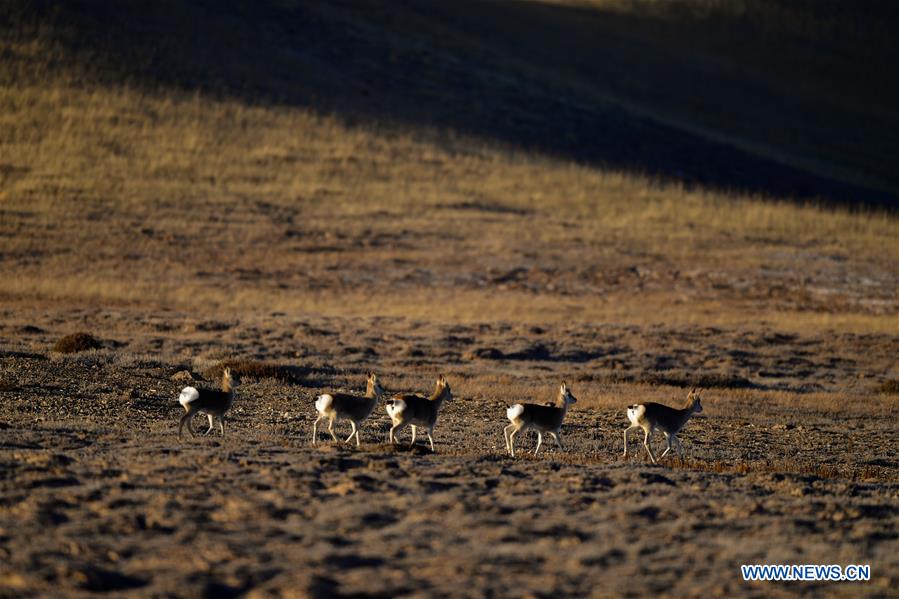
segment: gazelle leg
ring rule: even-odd
[[[509,449],[511,457],[515,457],[514,450],[514,437],[520,430],[519,428],[515,428],[509,435]]]
[[[509,436],[510,430],[515,428],[515,424],[508,424],[503,430],[505,443],[507,452],[511,451],[510,450],[510,440]]]
[[[357,430],[355,434],[356,438],[356,446],[359,447],[360,445],[359,430],[357,427]]]
[[[675,435],[672,435],[672,439],[675,443],[676,446],[675,449],[680,459],[683,459],[682,446],[680,439]]]
[[[207,414],[208,421],[209,423],[209,427],[205,433],[203,434],[205,435],[209,435],[214,429],[214,422],[213,417],[211,414]]]
[[[334,442],[339,442],[339,441],[335,434],[333,430],[334,421],[334,417],[329,420],[328,430],[331,435]]]
[[[391,444],[395,444],[396,442],[394,433],[398,426],[399,425],[392,425],[389,431],[389,443]]]
[[[219,417],[219,424],[222,437],[226,436],[225,435],[224,426],[224,417],[223,415]]]
[[[322,418],[323,417],[320,413],[318,417],[314,422],[313,424],[312,445],[316,444],[317,436],[317,426],[319,422]]]
[[[666,439],[667,445],[665,451],[661,454],[660,459],[665,457],[665,456],[671,449],[671,435],[668,434],[670,433],[665,432],[664,435]]]
[[[432,434],[432,429],[427,429],[427,436],[430,443],[430,445],[432,452],[435,452],[434,442],[433,441]]]
[[[644,446],[648,453],[653,464],[657,464],[656,459],[652,452],[651,447],[649,443],[650,434],[651,430],[649,429],[644,429],[645,434],[644,439]]]
[[[357,428],[355,422],[352,420],[350,420],[352,431],[348,438],[345,441],[345,443],[349,443],[351,439],[355,436],[357,432]],[[357,441],[357,446],[358,444],[358,439]]]
[[[188,412],[180,419],[179,424],[178,435],[180,439],[182,434],[182,430],[185,424],[187,423],[188,429],[192,436],[196,436],[194,431],[191,425],[190,420],[193,414]]]
[[[416,425],[411,425],[412,435],[412,439],[410,443],[410,447],[414,446],[416,438],[417,433],[417,429]]]
[[[541,446],[542,442],[542,432],[538,430],[538,442],[533,455],[536,456]]]
[[[627,455],[628,433],[632,430],[640,428],[638,425],[632,425],[624,431],[624,456],[626,459]]]
[[[551,433],[557,444],[560,450],[564,451],[564,448],[561,442],[560,433],[561,432],[554,432],[552,433]]]

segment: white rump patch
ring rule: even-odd
[[[328,411],[333,402],[333,397],[329,394],[323,394],[318,396],[315,402],[315,407],[318,412],[323,414]]]
[[[178,400],[181,405],[185,407],[190,403],[198,399],[199,397],[199,392],[196,388],[188,386],[182,390]]]
[[[386,410],[388,414],[392,419],[396,417],[406,410],[406,404],[403,400],[397,399],[391,399],[386,405]]]
[[[636,404],[629,407],[627,411],[627,416],[631,423],[637,426],[641,420],[642,420],[646,410],[645,406],[641,404]]]
[[[507,409],[507,416],[510,421],[515,421],[520,418],[524,411],[524,406],[521,404],[516,404]]]

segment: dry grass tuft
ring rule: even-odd
[[[744,377],[738,375],[722,373],[697,373],[693,374],[672,372],[649,374],[643,378],[642,383],[653,385],[665,385],[683,388],[698,388],[743,389],[754,388],[755,384]]]
[[[899,394],[899,379],[887,379],[880,384],[877,389],[878,392],[886,394]]]
[[[209,380],[216,380],[220,378],[225,368],[230,368],[233,376],[238,378],[271,379],[282,382],[300,384],[309,384],[308,376],[316,372],[320,373],[321,369],[314,369],[290,365],[284,365],[249,359],[238,358],[225,360],[204,370],[202,375]]]
[[[67,354],[74,353],[96,349],[100,349],[103,345],[97,338],[90,334],[85,332],[79,332],[73,334],[67,335],[59,339],[53,346],[52,351]]]

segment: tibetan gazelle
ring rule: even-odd
[[[553,436],[560,449],[563,449],[560,438],[560,430],[569,405],[577,401],[568,388],[567,384],[563,382],[560,387],[558,400],[555,405],[541,405],[529,403],[515,404],[507,409],[507,416],[511,423],[504,428],[504,435],[507,452],[514,458],[514,437],[518,432],[532,428],[538,432],[538,442],[534,452],[535,457],[542,443],[542,436],[544,432]]]
[[[374,409],[384,391],[379,382],[376,374],[372,372],[368,376],[365,396],[342,393],[328,393],[320,395],[316,398],[315,407],[318,412],[318,416],[313,425],[312,445],[317,442],[317,424],[324,418],[328,419],[328,431],[335,442],[339,441],[332,428],[336,419],[346,419],[350,421],[353,430],[345,442],[349,443],[355,435],[357,448],[360,444],[359,429]]]
[[[432,452],[435,451],[432,435],[439,411],[444,401],[452,401],[451,389],[444,375],[440,375],[437,379],[434,393],[428,398],[418,394],[404,394],[395,396],[386,402],[386,410],[392,421],[392,426],[389,432],[389,443],[397,443],[397,433],[406,426],[410,424],[412,431],[412,439],[409,447],[414,445],[418,426],[423,427],[426,431]]]
[[[661,429],[667,441],[667,447],[659,459],[663,458],[674,446],[678,456],[682,457],[682,448],[680,440],[676,436],[694,413],[702,412],[701,397],[695,388],[688,394],[686,407],[682,409],[677,409],[657,403],[651,402],[640,404],[634,404],[627,409],[627,416],[631,423],[624,433],[624,457],[627,458],[628,432],[639,428],[644,430],[644,445],[654,465],[657,461],[650,446],[650,439],[655,428]]]
[[[224,415],[232,405],[234,397],[234,384],[230,368],[225,368],[222,375],[221,390],[200,389],[190,386],[184,388],[181,392],[179,398],[179,403],[184,407],[186,414],[180,419],[178,433],[180,438],[185,423],[193,437],[196,434],[191,423],[192,417],[197,413],[203,413],[207,415],[209,423],[209,428],[204,434],[209,435],[214,429],[214,417],[218,418],[222,436],[224,436]]]

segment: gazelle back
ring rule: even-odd
[[[542,443],[542,434],[545,432],[552,435],[561,449],[560,430],[569,405],[577,402],[564,381],[560,387],[558,399],[555,406],[529,403],[515,404],[507,409],[507,416],[511,423],[504,428],[504,437],[507,451],[514,457],[514,437],[518,432],[532,428],[538,431],[538,443],[534,453],[535,457]]]
[[[417,426],[421,426],[426,430],[432,451],[435,451],[432,435],[439,411],[444,401],[452,401],[452,392],[444,374],[437,377],[434,393],[428,398],[418,394],[403,394],[395,396],[386,402],[386,410],[392,421],[392,426],[389,433],[389,442],[395,444],[398,432],[408,425],[412,427],[412,440],[410,446],[415,444]]]
[[[222,436],[224,436],[224,415],[232,407],[234,396],[234,383],[230,368],[225,368],[222,375],[221,390],[200,389],[190,386],[183,389],[179,397],[179,402],[184,408],[186,412],[179,422],[179,438],[186,423],[189,430],[194,437],[195,435],[191,422],[192,417],[197,413],[206,413],[209,423],[209,428],[204,434],[209,435],[214,430],[214,417],[218,417]]]
[[[702,412],[701,398],[698,390],[694,388],[688,394],[686,408],[676,409],[659,403],[651,402],[629,406],[627,410],[627,416],[631,424],[624,432],[624,457],[627,457],[627,436],[630,431],[639,428],[644,430],[644,445],[653,463],[657,462],[651,448],[649,441],[655,428],[661,429],[667,441],[667,448],[660,457],[664,457],[672,448],[673,442],[678,455],[682,457],[682,447],[677,435],[694,413]]]
[[[355,435],[356,445],[360,445],[359,431],[358,429],[373,411],[384,391],[376,374],[373,372],[368,375],[365,395],[361,397],[357,395],[345,393],[326,393],[317,397],[315,403],[318,416],[313,425],[313,432],[312,443],[315,444],[317,440],[317,424],[324,418],[328,419],[328,431],[335,442],[338,440],[333,430],[334,420],[345,419],[351,422],[352,432],[345,442],[349,442]]]

